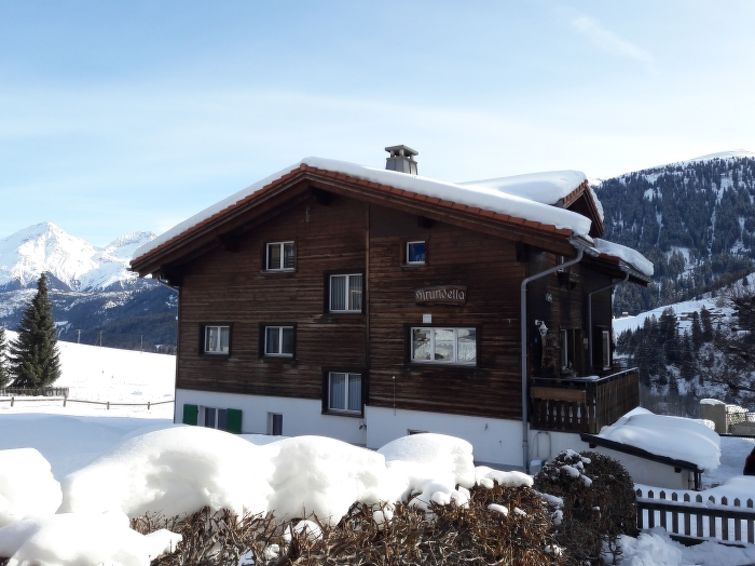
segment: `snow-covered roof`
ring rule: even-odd
[[[657,415],[645,409],[638,407],[625,415],[614,424],[602,428],[598,437],[641,449],[652,454],[693,463],[702,469],[713,470],[719,466],[721,453],[719,435],[700,420],[673,416]]]
[[[507,194],[514,195],[545,204],[553,205],[568,195],[587,180],[585,174],[578,171],[566,170],[562,171],[543,172],[463,182],[458,183],[463,186],[478,186],[491,188]]]
[[[652,277],[654,273],[654,264],[646,258],[639,252],[626,246],[601,239],[595,237],[594,242],[595,248],[602,254],[618,258],[644,275],[648,277]]]
[[[511,194],[499,188],[484,186],[452,183],[422,176],[412,175],[335,160],[313,157],[309,157],[270,176],[265,178],[213,205],[175,226],[135,251],[135,257],[144,256],[176,237],[204,222],[225,209],[231,208],[242,200],[273,183],[288,174],[303,166],[340,174],[426,196],[440,199],[568,230],[579,236],[587,236],[592,222],[587,217],[571,211],[551,206],[518,194]],[[557,173],[517,176],[526,179],[512,182],[507,185],[512,190],[535,194],[537,181],[551,188],[545,190],[569,193],[586,180],[584,174],[576,172],[557,172]]]

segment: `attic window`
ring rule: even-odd
[[[266,258],[265,269],[268,271],[292,271],[295,269],[296,259],[295,242],[291,241],[285,241],[283,242],[271,242],[266,244]]]
[[[410,241],[406,243],[406,265],[424,265],[426,262],[426,241]]]

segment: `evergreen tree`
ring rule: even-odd
[[[712,318],[710,312],[704,307],[700,310],[700,315],[702,327],[702,336],[704,342],[711,342],[713,339],[714,330],[713,332]]]
[[[703,342],[703,333],[699,315],[698,311],[694,311],[692,315],[692,332],[691,336],[692,342],[692,346],[695,352],[699,351],[699,349]]]
[[[8,366],[6,337],[4,327],[0,326],[0,388],[7,386],[10,381],[10,371]]]
[[[49,386],[60,377],[60,366],[52,308],[48,295],[46,275],[42,274],[38,281],[36,294],[27,308],[20,324],[18,338],[10,343],[10,357],[15,387],[38,388]]]

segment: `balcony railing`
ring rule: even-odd
[[[573,378],[564,379],[548,378],[531,378],[530,383],[530,398],[531,402],[530,425],[535,429],[571,432],[598,433],[602,427],[613,423],[624,414],[639,405],[639,373],[636,367],[603,377]]]

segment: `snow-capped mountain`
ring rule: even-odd
[[[127,348],[142,347],[149,349],[170,350],[175,343],[176,294],[155,281],[140,279],[127,268],[135,249],[153,239],[155,235],[148,232],[136,232],[123,235],[101,249],[53,224],[46,222],[26,228],[0,240],[0,325],[14,330],[35,292],[37,279],[42,272],[48,273],[51,300],[60,339]]]
[[[718,153],[630,173],[602,181],[596,191],[605,208],[606,238],[639,250],[654,262],[656,274],[651,288],[645,290],[623,287],[616,292],[616,311],[638,312],[693,298],[742,277],[755,269],[755,153],[741,150]]]
[[[156,236],[150,232],[138,232],[121,236],[105,247],[99,248],[82,239],[67,233],[55,224],[45,222],[26,228],[0,240],[0,289],[20,289],[34,286],[41,272],[49,273],[53,278],[53,286],[75,291],[81,291],[127,287],[133,285],[137,275],[128,271],[128,263],[134,250]]]

